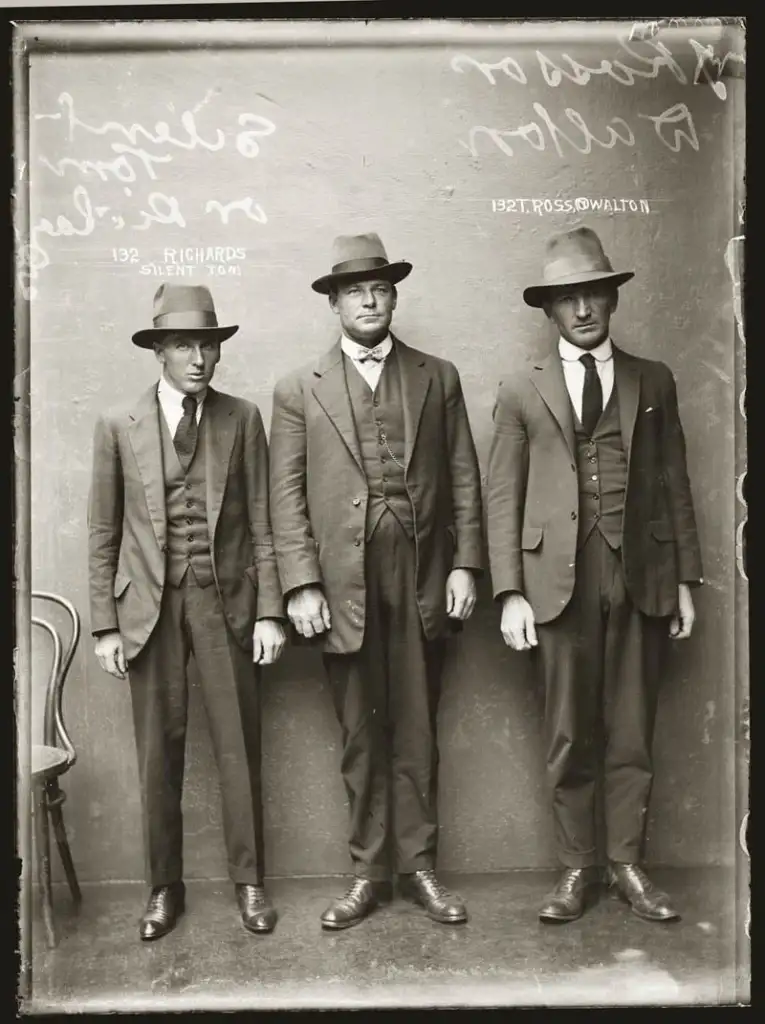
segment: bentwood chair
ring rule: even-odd
[[[38,875],[45,928],[49,948],[56,947],[57,939],[53,915],[50,850],[49,817],[69,887],[76,908],[81,904],[81,894],[64,825],[62,806],[66,798],[58,779],[76,763],[76,751],[66,730],[62,712],[63,687],[80,637],[80,618],[74,606],[64,598],[52,593],[34,591],[32,601],[46,601],[64,609],[68,614],[70,631],[67,651],[62,656],[63,646],[59,632],[47,619],[32,615],[31,623],[47,634],[52,644],[52,662],[47,685],[44,711],[42,744],[33,744],[31,751],[31,779]]]

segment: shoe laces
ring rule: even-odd
[[[427,888],[432,897],[439,898],[445,898],[450,896],[449,892],[438,879],[435,873],[432,869],[426,869],[416,872],[416,877],[420,879]]]
[[[349,887],[343,899],[348,901],[359,902],[364,897],[367,886],[369,884],[367,879],[356,877]]]
[[[263,887],[251,885],[246,885],[243,890],[247,905],[251,908],[264,905],[266,902],[265,891]]]
[[[572,894],[581,879],[580,872],[571,870],[565,873],[559,884],[559,891],[563,894],[568,895]]]

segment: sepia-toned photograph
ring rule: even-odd
[[[750,1004],[748,579],[746,562],[745,169],[745,19],[715,17],[650,20],[214,18],[134,18],[128,6],[77,19],[13,20],[13,119],[15,270],[15,681],[18,1009],[21,1015],[214,1011],[733,1006]]]

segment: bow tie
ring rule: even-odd
[[[361,352],[357,357],[357,362],[362,363],[373,361],[379,363],[383,362],[385,358],[385,355],[380,345],[379,345]]]

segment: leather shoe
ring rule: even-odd
[[[268,899],[262,886],[250,884],[236,884],[236,890],[237,900],[243,925],[248,931],[256,933],[268,933],[273,931],[277,920],[277,914],[275,909]]]
[[[141,919],[139,930],[140,938],[144,941],[150,941],[161,938],[174,928],[178,919],[185,909],[185,887],[183,882],[179,882],[169,885],[159,886],[153,888],[149,898],[146,910]]]
[[[612,896],[619,897],[629,903],[633,912],[638,916],[646,920],[659,922],[679,920],[681,915],[672,907],[669,897],[666,893],[655,888],[641,868],[635,864],[612,864],[609,869],[608,878]]]
[[[581,917],[585,909],[587,882],[585,868],[566,868],[561,875],[555,887],[548,895],[539,911],[539,919],[546,922],[570,922]]]
[[[347,928],[359,923],[373,911],[378,904],[374,883],[370,880],[360,877],[356,877],[343,897],[334,900],[321,916],[321,927],[330,930],[337,930]]]
[[[417,903],[424,907],[429,917],[439,923],[456,924],[467,921],[467,910],[462,900],[457,896],[449,892],[438,880],[435,873],[432,869],[423,869],[405,877],[404,887]]]

